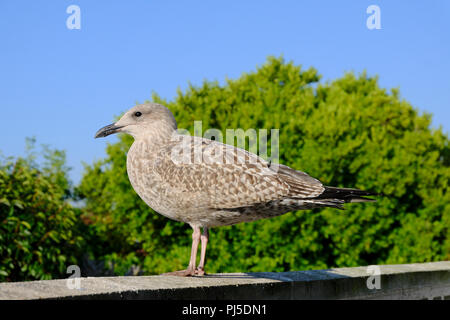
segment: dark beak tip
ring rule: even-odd
[[[106,130],[105,132],[104,128],[103,128],[99,130],[95,133],[94,138],[94,139],[101,138],[106,136],[105,134]]]
[[[116,126],[115,124],[111,124],[102,128],[97,131],[93,139],[105,137],[111,134],[118,132],[119,129],[123,127],[121,126]]]

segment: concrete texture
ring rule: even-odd
[[[380,273],[380,288],[368,289],[368,277],[374,276],[366,267],[344,268],[308,271],[247,273],[213,274],[201,277],[182,278],[171,276],[90,277],[80,279],[80,289],[68,289],[67,279],[8,283],[0,283],[0,299],[213,299],[243,299],[247,300],[272,299],[450,299],[450,261],[428,263],[397,265],[378,265]],[[369,283],[377,284],[376,280],[370,278]]]

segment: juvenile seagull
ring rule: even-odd
[[[193,228],[190,262],[186,270],[172,272],[167,275],[187,276],[204,275],[205,257],[210,228],[278,216],[291,211],[324,207],[332,207],[342,209],[342,204],[348,202],[374,201],[364,197],[376,194],[355,189],[339,188],[325,186],[318,180],[305,173],[280,164],[273,164],[245,150],[200,137],[178,134],[176,121],[171,111],[162,105],[154,103],[136,105],[123,115],[117,122],[102,128],[96,133],[95,138],[104,137],[117,132],[123,132],[133,136],[134,141],[127,155],[127,172],[132,186],[141,199],[157,212],[171,219],[187,223]],[[196,259],[199,242],[201,242],[201,255],[199,264],[196,269]]]

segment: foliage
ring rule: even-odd
[[[235,80],[228,79],[223,83],[205,81],[201,86],[190,85],[184,93],[180,89],[174,101],[166,101],[154,93],[151,100],[167,105],[173,112],[180,127],[194,133],[194,121],[201,120],[203,133],[210,128],[219,129],[225,137],[225,129],[280,129],[279,148],[280,162],[308,173],[329,185],[365,189],[383,193],[376,203],[346,204],[346,210],[327,209],[293,212],[276,218],[212,229],[207,256],[207,272],[270,271],[298,270],[375,264],[424,262],[450,259],[449,138],[439,129],[431,129],[431,115],[419,113],[394,90],[388,91],[379,87],[377,78],[349,73],[332,82],[322,83],[316,69],[305,70],[280,58],[269,58],[265,64]],[[39,164],[33,147],[25,158],[0,160],[0,281],[12,281],[66,277],[66,267],[71,264],[83,265],[83,256],[103,262],[105,271],[124,274],[141,271],[147,275],[185,268],[190,254],[191,230],[187,225],[169,220],[150,209],[133,191],[126,174],[126,154],[133,138],[121,134],[118,142],[108,145],[106,158],[86,166],[82,181],[74,190],[68,179],[64,152],[43,147],[43,163]],[[83,208],[76,208],[70,203],[75,200],[83,200]]]
[[[84,243],[81,230],[83,226],[79,221],[80,210],[75,209],[66,201],[71,197],[64,151],[52,150],[44,146],[43,156],[45,163],[38,165],[35,154],[31,148],[27,158],[5,159],[0,163],[0,281],[12,281],[46,279],[65,276],[67,265],[76,264],[82,254]]]
[[[331,83],[319,83],[320,77],[315,69],[304,70],[279,58],[270,58],[254,72],[248,73],[235,80],[228,79],[225,84],[205,81],[200,87],[190,85],[186,92],[179,91],[175,101],[166,101],[154,93],[152,100],[166,105],[174,112],[179,128],[188,129],[192,134],[194,120],[202,120],[203,132],[209,128],[218,128],[224,135],[227,128],[280,129],[280,162],[311,174],[328,185],[366,189],[384,193],[376,203],[348,204],[344,212],[334,209],[326,209],[294,212],[272,219],[213,229],[207,255],[207,272],[276,271],[393,263],[401,263],[446,260],[450,259],[450,196],[448,192],[450,174],[448,137],[439,129],[430,129],[431,115],[421,115],[407,102],[401,99],[396,89],[389,92],[379,87],[377,78],[349,73]],[[166,219],[149,208],[137,196],[129,183],[126,171],[126,153],[133,140],[128,136],[120,136],[119,142],[108,146],[106,158],[86,167],[83,179],[78,189],[78,195],[86,201],[85,215],[103,241],[101,256],[116,266],[116,272],[120,274],[134,264],[139,265],[145,273],[150,274],[184,268],[187,264],[190,250],[190,228],[186,225]]]

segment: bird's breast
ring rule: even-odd
[[[164,187],[162,179],[158,173],[154,169],[156,149],[155,152],[150,152],[148,148],[139,144],[134,143],[130,149],[127,156],[127,171],[130,183],[135,191],[144,202],[157,212],[173,220],[182,221],[174,206],[173,201],[167,191]]]

